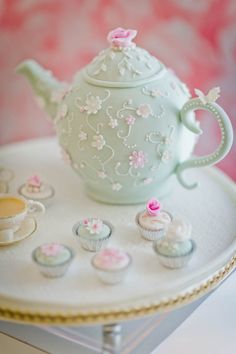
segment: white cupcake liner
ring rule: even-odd
[[[120,269],[113,269],[115,270],[109,269],[102,269],[96,266],[94,262],[95,255],[92,259],[91,262],[91,263],[98,277],[103,283],[111,285],[114,285],[123,281],[127,275],[129,269],[132,263],[132,259],[130,255],[128,254],[130,262],[124,267]]]
[[[153,241],[161,239],[164,235],[165,231],[165,227],[159,230],[149,230],[141,226],[139,222],[139,216],[140,216],[142,212],[139,212],[136,216],[135,220],[138,227],[140,233],[143,238],[149,241]],[[170,216],[171,220],[173,219],[172,215],[169,212],[162,210]]]
[[[63,264],[53,265],[49,265],[43,264],[38,262],[37,258],[35,256],[36,249],[34,250],[32,254],[32,258],[34,262],[37,266],[40,272],[46,277],[53,278],[57,277],[61,277],[65,274],[71,263],[74,257],[74,253],[73,250],[68,247],[67,248],[70,252],[70,258],[62,263]]]
[[[77,235],[77,238],[80,243],[81,247],[86,250],[89,251],[93,252],[97,252],[106,247],[109,241],[109,239],[111,235],[111,232],[106,238],[98,239],[97,240],[87,239],[84,237],[79,236],[81,235]]]
[[[38,268],[42,274],[46,277],[50,278],[61,277],[65,274],[70,264],[70,262],[66,263],[68,264],[53,266],[55,267],[46,266],[46,265],[44,266],[38,263],[37,264]]]
[[[108,243],[113,231],[113,227],[112,224],[107,221],[102,220],[104,224],[105,224],[110,228],[110,232],[108,236],[101,238],[96,239],[88,238],[84,237],[79,235],[78,230],[78,228],[81,224],[81,222],[76,223],[73,227],[73,232],[76,238],[80,244],[83,249],[87,251],[93,252],[97,252],[106,247]]]
[[[156,242],[153,243],[153,248],[159,260],[162,265],[168,268],[175,269],[185,267],[189,262],[193,255],[196,250],[196,243],[192,240],[191,239],[192,247],[191,251],[186,254],[187,255],[177,256],[168,256],[160,253],[157,248],[156,246]]]

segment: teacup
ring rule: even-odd
[[[37,216],[45,212],[45,208],[43,204],[39,202],[31,200],[27,200],[20,196],[16,195],[4,194],[0,194],[0,241],[11,241],[14,237],[14,233],[20,228],[22,223],[27,215],[33,216]]]

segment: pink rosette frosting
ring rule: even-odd
[[[149,200],[146,206],[147,213],[152,216],[156,216],[160,213],[161,209],[161,205],[159,201],[155,198],[153,198]]]
[[[129,256],[124,252],[117,248],[111,247],[103,250],[95,256],[94,261],[95,266],[99,268],[106,269],[117,269],[122,268],[128,265],[130,261]]]
[[[137,35],[137,31],[136,30],[128,29],[124,29],[120,27],[117,28],[109,32],[107,38],[108,42],[112,45],[112,47],[118,48],[120,47],[124,48],[129,47],[134,47],[135,45],[132,41],[135,37]]]
[[[40,247],[42,253],[47,256],[56,256],[62,251],[63,247],[61,244],[57,243],[48,243],[50,244],[45,244]]]

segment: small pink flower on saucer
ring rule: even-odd
[[[127,30],[119,27],[109,32],[107,38],[108,42],[112,45],[113,48],[121,48],[134,47],[135,45],[132,41],[136,36],[137,35],[137,31],[136,30],[128,29]]]
[[[33,199],[37,201],[40,201],[45,203],[54,196],[55,193],[54,188],[50,185],[44,182],[40,176],[36,174],[30,176],[24,184],[20,186],[18,190],[19,194],[28,199]]]
[[[162,210],[160,202],[156,198],[152,198],[146,203],[146,208],[143,212],[139,212],[136,216],[136,223],[139,229],[141,236],[148,240],[153,241],[162,237],[167,226],[172,220],[172,216],[169,212]]]
[[[28,178],[26,186],[27,186],[27,190],[31,193],[36,192],[36,193],[40,192],[40,191],[42,187],[42,181],[40,176],[36,175],[33,175]]]
[[[94,256],[91,261],[92,265],[96,271],[98,276],[104,283],[111,284],[115,284],[121,281],[125,276],[127,271],[131,264],[131,256],[127,253],[119,249],[114,247],[109,247],[111,248],[106,248]]]

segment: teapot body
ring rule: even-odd
[[[65,158],[84,181],[88,193],[92,198],[102,202],[118,204],[129,204],[145,202],[148,198],[154,195],[161,197],[167,193],[177,165],[188,158],[191,154],[195,144],[196,136],[182,124],[179,113],[185,102],[189,100],[190,95],[186,86],[170,70],[164,69],[149,82],[131,87],[121,87],[97,86],[87,82],[83,71],[78,73],[73,84],[61,101],[55,124],[60,144]]]
[[[220,94],[220,87],[213,88],[205,95],[200,89],[195,89],[196,97],[192,98],[186,85],[179,80],[172,71],[167,69],[162,62],[132,42],[137,34],[136,30],[118,28],[108,33],[107,39],[110,45],[107,49],[103,50],[82,70],[77,73],[73,83],[69,86],[53,77],[51,73],[32,60],[23,61],[17,68],[18,72],[26,76],[34,90],[37,100],[51,117],[55,125],[64,158],[83,180],[89,196],[99,201],[112,204],[126,204],[143,203],[153,196],[161,197],[167,194],[175,181],[174,174],[183,187],[190,189],[196,187],[197,183],[188,183],[183,174],[186,169],[212,165],[221,160],[230,150],[233,140],[232,126],[226,113],[216,102]],[[197,109],[209,111],[217,122],[221,131],[221,142],[213,153],[205,156],[191,157],[197,137],[202,133],[194,113]]]

